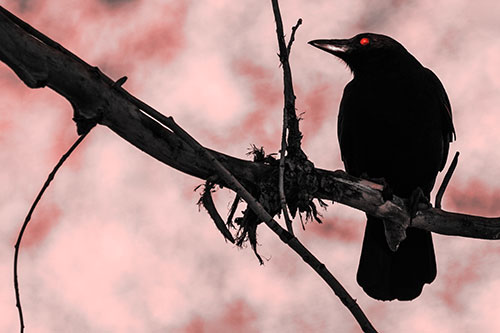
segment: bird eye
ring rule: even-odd
[[[359,43],[364,46],[370,43],[370,40],[369,39],[365,37],[365,38],[360,39]]]

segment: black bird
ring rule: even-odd
[[[338,116],[338,135],[342,158],[347,172],[351,175],[373,179],[383,178],[395,195],[405,198],[415,198],[415,193],[422,192],[428,201],[438,172],[442,170],[446,162],[450,143],[455,137],[450,104],[443,85],[432,71],[422,66],[399,42],[385,35],[369,33],[362,33],[350,39],[329,39],[313,40],[308,43],[345,61],[354,77],[345,87]],[[370,297],[380,300],[412,300],[420,295],[424,284],[433,282],[436,275],[436,264],[431,232],[409,227],[406,238],[395,252],[391,251],[385,238],[383,220],[368,215],[362,250],[357,275],[358,283]]]

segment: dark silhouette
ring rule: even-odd
[[[441,83],[432,71],[424,67],[398,42],[387,36],[369,33],[362,33],[350,39],[337,39],[315,40],[308,43],[343,60],[353,72],[354,77],[345,87],[338,118],[338,135],[343,162],[348,173],[358,177],[383,178],[395,195],[418,202],[421,192],[428,201],[438,172],[442,170],[446,162],[450,143],[455,137],[449,100]],[[425,283],[431,283],[436,275],[436,261],[430,232],[410,227],[407,231],[407,237],[395,252],[391,251],[386,241],[383,220],[368,215],[363,246],[356,280],[369,296],[379,300],[411,300],[419,296]]]

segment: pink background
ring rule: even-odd
[[[359,332],[357,324],[326,285],[265,227],[259,228],[260,253],[271,260],[261,267],[249,248],[241,250],[225,242],[206,214],[195,205],[200,195],[192,190],[202,182],[159,163],[101,126],[94,130],[60,171],[35,213],[25,237],[20,258],[20,284],[28,332]],[[57,1],[4,1],[3,5],[114,79],[127,75],[126,89],[175,120],[206,146],[244,158],[250,144],[263,145],[269,153],[278,151],[281,124],[282,86],[270,1],[237,0],[173,1]],[[291,58],[299,113],[303,114],[304,149],[318,168],[342,169],[336,137],[336,115],[343,87],[351,75],[342,63],[306,44],[308,40],[319,38],[350,37],[364,30],[388,34],[401,41],[419,60],[442,79],[452,102],[458,141],[451,146],[451,153],[461,151],[461,160],[444,201],[444,209],[488,216],[500,215],[500,138],[498,134],[500,95],[500,1],[437,0],[413,1],[287,1],[280,3],[287,33],[300,16],[305,22],[298,31]],[[356,284],[355,277],[364,226],[363,213],[336,204],[324,212],[324,225],[309,224],[297,235],[340,280],[381,332],[498,332],[500,303],[499,243],[435,235],[439,276],[415,302],[380,303],[368,298]],[[0,333],[19,330],[12,281],[13,245],[24,216],[51,168],[76,138],[70,104],[49,89],[30,90],[8,68],[0,64],[0,266]],[[232,197],[225,189],[217,193],[217,204],[225,211]]]

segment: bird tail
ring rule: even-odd
[[[431,283],[436,276],[436,264],[431,232],[411,227],[406,230],[407,236],[395,253],[390,250],[385,239],[383,220],[369,215],[368,217],[360,260],[357,275],[357,282],[369,296],[378,300],[411,300],[419,296],[425,283]]]

